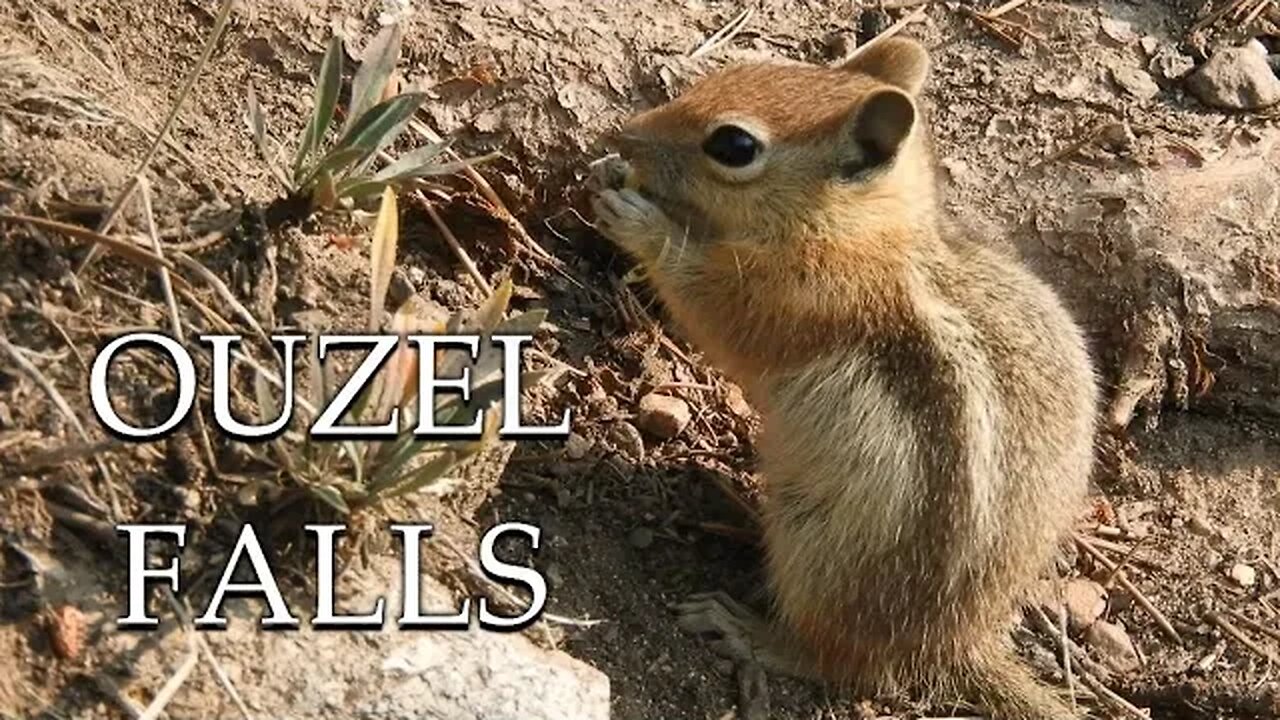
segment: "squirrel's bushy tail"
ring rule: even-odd
[[[1029,667],[1018,658],[1010,647],[998,645],[972,650],[957,669],[953,680],[960,695],[974,702],[993,720],[1078,720],[1083,716],[1072,709],[1068,699],[1036,678]]]

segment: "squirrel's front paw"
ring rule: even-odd
[[[657,258],[665,246],[671,241],[674,225],[660,208],[637,191],[629,188],[604,190],[596,194],[592,201],[597,227],[601,232],[626,250],[635,254],[643,261],[651,261]]]

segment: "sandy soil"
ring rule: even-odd
[[[755,549],[704,524],[743,528],[749,521],[721,487],[755,498],[753,418],[734,389],[662,324],[662,310],[643,287],[625,284],[626,263],[589,226],[582,181],[603,133],[631,112],[662,102],[711,66],[763,56],[828,63],[906,15],[921,3],[759,3],[742,33],[704,59],[687,56],[743,8],[721,2],[420,2],[406,25],[403,79],[432,93],[421,118],[465,153],[502,152],[483,172],[529,236],[555,259],[542,260],[470,182],[451,179],[443,217],[488,280],[514,279],[517,308],[552,311],[537,343],[543,352],[582,371],[536,399],[536,414],[575,408],[572,442],[520,444],[472,470],[456,493],[392,506],[391,518],[430,517],[461,547],[475,543],[476,529],[511,518],[536,523],[547,535],[535,561],[552,583],[549,612],[602,624],[555,627],[537,638],[601,669],[610,680],[614,718],[676,720],[732,717],[738,691],[732,666],[675,627],[668,605],[694,592],[718,589],[763,605]],[[1033,2],[1008,16],[1032,32],[1013,48],[965,13],[974,3],[932,3],[906,31],[928,44],[935,62],[927,99],[951,211],[976,232],[1016,248],[1063,293],[1088,329],[1109,393],[1119,386],[1137,319],[1165,286],[1130,282],[1133,262],[1114,230],[1134,205],[1102,208],[1081,231],[1080,204],[1156,188],[1162,172],[1197,168],[1228,150],[1258,157],[1276,136],[1275,117],[1208,111],[1173,80],[1144,95],[1117,81],[1164,49],[1196,53],[1248,30],[1226,20],[1189,35],[1202,3]],[[1081,510],[1081,534],[1094,537],[1183,640],[1176,645],[1131,592],[1086,554],[1074,553],[1045,584],[1050,596],[1069,579],[1096,578],[1109,588],[1104,620],[1122,628],[1141,658],[1135,666],[1078,637],[1113,691],[1163,718],[1276,717],[1280,709],[1274,661],[1280,636],[1245,628],[1252,650],[1213,620],[1237,614],[1265,629],[1280,628],[1280,424],[1223,399],[1247,380],[1274,396],[1275,378],[1224,360],[1220,387],[1181,403],[1176,392],[1144,403],[1130,429],[1101,436],[1094,504]],[[377,31],[380,7],[352,0],[242,4],[149,171],[161,235],[217,273],[256,316],[282,327],[350,328],[367,304],[366,227],[341,213],[277,225],[263,218],[278,192],[241,118],[250,83],[261,100],[276,138],[292,138],[310,111],[312,79],[328,36],[338,30],[357,54]],[[93,227],[131,176],[212,27],[214,6],[207,2],[17,0],[0,8],[0,208]],[[123,545],[57,513],[67,506],[88,514],[109,489],[92,458],[41,464],[42,454],[82,443],[42,388],[4,358],[0,366],[0,658],[0,717],[126,717],[96,678],[111,676],[119,686],[158,687],[171,671],[160,661],[135,662],[110,628],[124,585]],[[156,277],[112,257],[75,276],[84,249],[59,235],[0,223],[0,328],[90,425],[84,363],[103,339],[129,328],[164,326],[168,320]],[[193,599],[209,592],[239,523],[251,519],[271,531],[274,550],[297,568],[287,591],[308,597],[307,564],[297,541],[302,514],[243,502],[243,487],[263,472],[230,443],[216,442],[221,478],[208,475],[190,434],[163,444],[111,448],[100,454],[128,518],[191,523],[205,555],[194,560]],[[399,284],[450,310],[473,306],[482,296],[420,207],[405,203]],[[848,718],[926,711],[907,700],[853,698],[805,682],[771,680],[773,717],[784,719]],[[635,429],[639,397],[659,386],[689,402],[696,418],[677,438],[663,441]],[[126,410],[142,416],[164,412],[166,368],[135,362],[121,384]],[[172,717],[231,717],[232,708],[204,666],[173,701]],[[86,647],[75,660],[60,658],[50,639],[50,607],[79,607],[89,623]],[[1276,222],[1263,221],[1236,234],[1262,250],[1254,273],[1277,273]],[[1063,682],[1045,634],[1025,628],[1016,637],[1052,682]],[[1148,212],[1160,235],[1208,245],[1194,219]],[[270,665],[227,657],[247,695],[272,686]],[[446,552],[427,560],[451,588],[472,582]],[[318,662],[356,662],[369,657],[355,637]],[[120,232],[143,233],[145,218],[131,207],[117,224]],[[1086,141],[1100,124],[1126,128],[1120,141]],[[51,569],[39,588],[24,579],[32,556]],[[288,713],[288,704],[261,691],[259,712]],[[1233,358],[1224,338],[1210,338],[1208,355]],[[1231,573],[1242,564],[1255,574],[1247,587]],[[367,552],[386,559],[392,548],[372,541]],[[1274,7],[1251,26],[1267,29]],[[1099,717],[1115,711],[1090,701]]]

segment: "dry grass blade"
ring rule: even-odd
[[[245,122],[261,155],[267,163],[272,175],[287,189],[291,187],[289,179],[280,168],[270,148],[268,140],[265,113],[258,100],[254,86],[250,83],[246,104]]]
[[[194,635],[188,634],[189,651],[185,659],[178,669],[160,689],[153,700],[139,717],[139,720],[155,720],[164,714],[164,708],[169,704],[195,668],[200,655]]]
[[[24,223],[40,229],[58,233],[71,239],[92,244],[148,268],[172,268],[171,264],[162,257],[129,242],[108,236],[87,228],[44,218],[19,214],[0,213],[0,222]]]
[[[462,169],[468,179],[475,183],[481,193],[490,204],[495,214],[515,232],[523,246],[532,253],[534,257],[540,258],[565,274],[566,278],[573,282],[579,287],[585,287],[562,267],[562,263],[536,242],[501,199],[488,181],[471,165]],[[413,119],[408,127],[432,144],[442,142],[442,138],[423,122]],[[448,148],[445,154],[456,160],[463,159],[454,151]]]
[[[223,281],[213,272],[190,256],[183,252],[172,252],[171,254],[179,264],[200,276],[231,309],[238,316],[247,323],[259,338],[270,346],[271,340],[265,330],[249,310],[235,296]]]
[[[177,339],[181,340],[185,335],[173,287],[173,278],[167,268],[161,267],[159,270],[162,290],[168,309],[173,335]],[[156,255],[162,257],[162,248],[155,223],[149,182],[140,174],[137,179],[141,191],[140,195],[149,234]],[[203,411],[197,406],[194,412],[196,428],[199,434],[205,462],[211,474],[217,477],[218,469],[209,434],[204,422]]]
[[[30,377],[46,394],[84,442],[89,443],[93,442],[79,418],[65,398],[52,383],[25,355],[22,350],[12,344],[4,334],[0,334],[0,350],[4,350],[18,367]],[[106,486],[112,510],[116,517],[120,517],[122,513],[121,507],[107,468],[100,456],[94,456],[95,462]]]
[[[749,7],[741,12],[727,24],[707,39],[697,48],[688,55],[692,60],[711,53],[723,45],[727,44],[738,34],[743,30],[754,14],[754,8]]]
[[[988,18],[993,19],[999,18],[1003,15],[1026,4],[1029,0],[1011,0],[983,14]]]
[[[487,295],[493,294],[493,288],[480,272],[477,266],[447,225],[446,225],[431,201],[420,191],[415,191],[414,196],[420,203],[451,249],[480,289]]]
[[[908,25],[923,19],[928,8],[927,3],[901,18],[888,28],[864,44],[856,48],[842,58],[831,64],[839,66],[849,62],[874,45],[898,34]]]
[[[167,136],[181,108],[211,56],[228,23],[235,0],[223,0],[215,18],[213,30],[208,37],[198,60],[186,78],[175,100],[147,150],[131,174],[135,178],[144,173]],[[100,233],[105,233],[137,185],[135,179],[119,196],[98,228]],[[89,267],[97,255],[96,247],[91,249],[82,262],[78,272],[82,272]]]
[[[371,333],[379,328],[397,252],[399,229],[396,195],[392,188],[388,187],[384,190],[372,238],[371,257],[371,276],[370,309],[368,324]]]
[[[84,442],[79,444],[59,446],[50,450],[37,453],[26,458],[14,468],[21,472],[31,472],[49,467],[61,466],[67,463],[87,458],[92,458],[104,453],[109,453],[120,449],[124,446],[120,441],[113,439],[96,442]]]

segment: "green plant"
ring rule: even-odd
[[[494,444],[503,390],[502,355],[488,340],[494,334],[532,334],[546,318],[546,310],[532,310],[504,320],[513,289],[507,280],[467,319],[459,312],[444,322],[427,318],[412,298],[395,311],[390,328],[402,338],[399,348],[354,403],[343,423],[384,423],[393,407],[401,407],[400,433],[392,440],[373,442],[314,442],[304,433],[288,433],[270,442],[271,456],[258,454],[259,459],[272,464],[306,492],[344,514],[376,506],[387,499],[418,491],[438,491],[446,487],[451,470]],[[418,390],[419,356],[403,338],[410,334],[444,333],[479,333],[481,350],[474,361],[461,352],[436,354],[436,370],[439,377],[458,377],[464,368],[469,368],[472,389],[469,402],[456,395],[443,396],[426,409]],[[372,237],[369,330],[378,329],[398,244],[398,221],[394,191],[386,187]],[[484,434],[479,440],[447,441],[417,439],[411,431],[420,412],[434,412],[438,423],[465,424],[484,412]],[[311,402],[300,402],[303,417],[315,418],[317,408],[322,407],[331,383],[313,362]],[[261,371],[255,376],[256,404],[261,423],[277,414],[268,379]],[[521,375],[521,387],[549,381],[558,370],[527,371]]]
[[[371,42],[353,78],[344,120],[333,143],[325,143],[338,110],[338,98],[342,83],[344,49],[341,37],[332,37],[322,61],[314,93],[314,106],[310,119],[300,133],[288,172],[280,166],[268,135],[266,115],[252,86],[248,92],[245,120],[259,150],[274,174],[291,195],[310,198],[313,207],[331,207],[345,197],[357,202],[374,197],[385,188],[425,177],[446,175],[492,158],[494,154],[467,159],[440,161],[450,143],[446,140],[411,150],[379,170],[373,169],[381,152],[387,149],[403,132],[427,96],[420,92],[398,93],[392,80],[401,53],[401,30],[397,24],[384,28]]]

